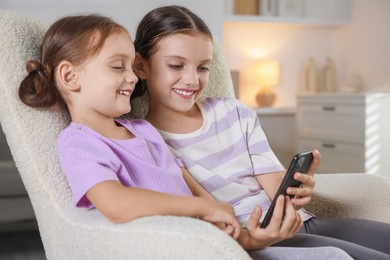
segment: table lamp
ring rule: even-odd
[[[270,59],[265,59],[263,60],[258,60],[254,62],[253,67],[253,75],[256,83],[260,85],[260,89],[256,96],[257,104],[261,107],[271,107],[275,104],[276,96],[271,87],[274,85],[278,84],[280,75],[280,67],[278,61]]]

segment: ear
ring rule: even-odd
[[[138,52],[136,52],[135,59],[133,66],[133,70],[136,75],[141,79],[146,79],[146,76],[147,66],[146,62]]]
[[[80,84],[79,84],[75,66],[74,65],[67,61],[63,61],[58,65],[57,72],[57,79],[61,86],[66,89],[72,91],[78,91],[80,88]]]

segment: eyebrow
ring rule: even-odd
[[[165,55],[167,56],[163,56],[163,58],[168,59],[174,58],[183,60],[187,60],[187,59],[181,56],[175,55]],[[201,63],[208,62],[212,62],[212,58],[210,59],[206,59],[201,61]]]
[[[130,56],[130,55],[122,53],[115,53],[117,54],[110,55],[105,58],[110,60],[118,58],[123,58],[127,59],[127,58],[132,60],[135,59],[135,55]]]

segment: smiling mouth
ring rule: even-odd
[[[194,95],[196,91],[189,91],[181,90],[173,88],[173,90],[174,92],[184,96],[190,96]]]
[[[126,96],[130,96],[131,95],[131,91],[127,90],[119,90],[118,89],[117,94]]]

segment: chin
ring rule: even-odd
[[[129,107],[129,108],[121,110],[120,112],[120,116],[127,114],[131,112],[131,107]]]
[[[185,105],[177,106],[173,109],[177,112],[184,113],[188,112],[193,108],[194,104],[190,104],[192,105]]]

